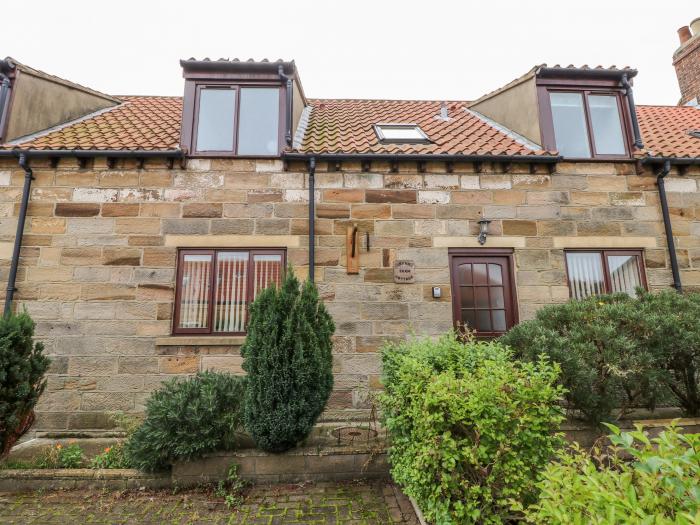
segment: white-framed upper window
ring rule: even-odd
[[[374,125],[375,131],[378,137],[381,142],[400,143],[429,143],[430,139],[421,129],[418,125],[409,123],[379,123]]]

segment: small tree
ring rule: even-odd
[[[15,442],[30,428],[34,421],[34,408],[45,387],[44,375],[51,361],[43,354],[43,344],[33,342],[35,324],[28,314],[22,313],[17,315],[10,315],[0,319],[0,459],[6,458]]]
[[[269,287],[261,292],[251,305],[247,338],[241,350],[244,359],[243,368],[248,374],[244,418],[245,426],[259,448],[277,453],[290,449],[307,436],[324,408],[333,386],[332,365],[332,337],[335,327],[331,317],[320,300],[315,285],[308,280],[302,287],[290,268],[280,288]]]

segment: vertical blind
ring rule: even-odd
[[[566,260],[568,276],[568,282],[572,297],[576,299],[582,299],[594,295],[622,292],[634,296],[636,287],[643,286],[638,256],[634,254],[610,254],[604,252],[571,252],[566,254]]]
[[[232,251],[222,250],[209,254],[182,254],[179,288],[180,299],[177,329],[222,333],[240,333],[246,330],[248,306],[260,291],[271,285],[278,286],[281,282],[283,271],[283,255],[279,253],[256,253],[248,251]],[[209,319],[212,321],[211,331],[209,325]]]
[[[208,312],[211,264],[211,255],[199,254],[188,254],[183,257],[182,277],[180,299],[180,327],[192,329],[208,328]]]

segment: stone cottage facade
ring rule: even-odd
[[[530,319],[541,306],[608,290],[631,291],[636,284],[655,290],[678,286],[700,289],[700,138],[700,110],[694,107],[635,106],[627,95],[634,70],[537,67],[513,83],[474,102],[306,100],[293,63],[183,61],[186,97],[107,97],[8,60],[17,101],[23,75],[56,90],[67,89],[87,110],[66,122],[52,115],[19,137],[4,135],[0,159],[0,267],[3,284],[8,283],[28,170],[32,173],[11,308],[27,310],[37,322],[37,333],[52,359],[47,389],[37,409],[36,432],[100,432],[113,426],[110,413],[142,411],[146,398],[164,379],[211,369],[242,373],[240,348],[245,336],[245,302],[289,264],[302,279],[309,276],[310,236],[313,240],[313,276],[336,323],[334,354],[335,387],[324,417],[332,421],[366,417],[371,391],[381,388],[379,349],[383,342],[418,334],[439,335],[463,323],[486,335],[497,335],[520,320]],[[192,141],[217,140],[228,131],[220,126],[207,138],[197,121],[207,114],[201,89],[233,82],[240,91],[238,122],[245,122],[244,87],[251,82],[281,89],[279,105],[279,150],[273,154],[197,153]],[[589,100],[589,158],[568,156],[546,135],[553,118],[556,142],[565,145],[560,119],[571,115],[551,98],[549,124],[541,120],[542,89],[559,93],[563,84],[589,90],[588,97],[615,95],[621,117],[624,153],[605,156],[596,117],[602,111]],[[246,130],[239,123],[237,147],[243,149]],[[671,228],[676,262],[671,258],[667,228]],[[15,109],[6,104],[3,120],[12,120]],[[664,195],[670,220],[664,222]]]

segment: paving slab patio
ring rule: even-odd
[[[0,493],[0,523],[22,525],[106,524],[182,525],[208,524],[279,525],[289,524],[346,525],[400,524],[417,525],[418,521],[408,500],[394,485],[386,482],[369,482],[327,483],[261,486],[252,487],[243,494],[243,503],[236,509],[228,509],[222,498],[215,497],[211,491],[197,490],[175,493],[171,491],[57,491],[16,494]]]

